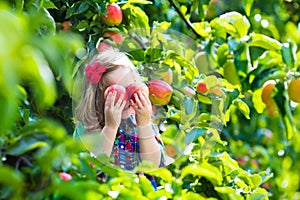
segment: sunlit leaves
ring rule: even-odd
[[[184,177],[188,175],[189,174],[191,174],[195,176],[201,176],[206,178],[211,181],[214,185],[221,185],[222,181],[222,177],[221,173],[218,168],[208,163],[202,163],[198,164],[195,164],[187,166],[186,167],[182,169],[181,176],[182,177]]]
[[[0,178],[1,190],[0,197],[4,199],[8,198],[21,199],[20,197],[22,194],[24,188],[24,184],[23,180],[24,178],[21,173],[17,172],[11,168],[6,166],[1,166],[0,169],[0,174],[1,174]]]
[[[211,21],[211,26],[217,30],[216,35],[221,36],[221,38],[225,39],[226,37],[226,33],[227,33],[235,37],[240,38],[246,35],[247,35],[248,31],[250,27],[250,23],[246,17],[237,12],[228,12],[215,19]]]
[[[277,51],[281,49],[282,44],[276,40],[265,35],[256,33],[252,33],[251,35],[250,33],[250,38],[248,42],[250,47],[254,46],[256,47],[260,47],[268,50],[272,50]]]
[[[2,82],[0,82],[1,88],[1,106],[5,110],[4,119],[1,118],[1,129],[5,130],[12,122],[13,117],[16,113],[16,106],[19,102],[19,93],[17,91],[18,84],[22,84],[27,88],[31,88],[31,92],[38,109],[48,108],[53,105],[56,99],[56,93],[55,78],[61,76],[68,88],[71,84],[70,74],[72,61],[68,54],[61,53],[63,50],[69,48],[68,52],[74,55],[76,51],[80,46],[80,39],[75,37],[71,41],[69,35],[60,35],[54,36],[55,27],[53,27],[54,21],[49,15],[48,11],[43,12],[39,12],[29,17],[25,15],[18,16],[2,8],[0,12],[0,20],[3,25],[0,32],[1,38],[5,38],[1,43],[0,54],[2,63],[1,68],[2,73],[0,74]],[[41,26],[46,25],[51,35],[40,32],[43,37],[32,34],[40,22]],[[31,24],[35,17],[40,19]]]

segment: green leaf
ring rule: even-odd
[[[153,24],[154,28],[158,30],[159,30],[159,32],[163,33],[168,30],[171,25],[171,23],[166,21],[160,22],[154,21]]]
[[[295,65],[295,60],[296,60],[295,58],[296,56],[294,52],[293,54],[292,45],[291,43],[284,43],[282,46],[281,50],[282,56],[282,58],[284,62],[288,67],[290,69],[292,69]]]
[[[247,186],[248,188],[248,186],[252,189],[256,189],[262,182],[262,181],[261,177],[257,174],[251,175],[251,174],[244,171],[240,173],[239,173],[237,177],[244,182]]]
[[[251,84],[251,89],[254,90],[255,90],[263,86],[264,83],[269,80],[280,80],[284,79],[287,75],[287,73],[281,70],[279,70],[276,68],[270,68],[272,69],[267,69],[263,71],[260,75],[256,76]]]
[[[245,12],[247,16],[250,16],[251,10],[254,0],[243,0],[244,8],[245,8]]]
[[[265,35],[256,33],[252,33],[250,36],[250,40],[249,38],[248,43],[249,47],[260,47],[268,50],[279,51],[281,49],[282,45],[281,43],[274,39]]]
[[[147,15],[140,7],[134,6],[130,4],[126,4],[121,8],[125,11],[124,13],[129,15],[128,17],[130,20],[130,26],[127,27],[128,31],[133,31],[133,32],[141,37],[146,37],[150,36],[149,19]],[[130,6],[125,6],[128,5]]]
[[[36,100],[36,104],[39,109],[48,108],[53,105],[56,99],[56,95],[55,80],[51,70],[49,68],[47,61],[43,57],[43,56],[39,50],[31,47],[32,46],[27,46],[23,48],[26,50],[22,56],[23,58],[23,64],[18,70],[22,75],[24,80],[31,82],[31,87],[33,90],[33,94]]]
[[[233,199],[236,200],[243,200],[245,199],[241,196],[243,195],[238,194],[233,188],[229,187],[215,187],[215,189],[219,194],[222,198],[222,199],[229,200]]]
[[[54,19],[46,8],[43,7],[42,9],[39,9],[39,16],[34,19],[39,22],[39,26],[38,28],[39,32],[42,36],[50,34],[51,35],[55,35],[56,31],[56,24]]]
[[[128,0],[127,2],[131,4],[137,3],[138,4],[152,4],[152,2],[151,1],[143,0]]]
[[[50,137],[54,141],[58,142],[62,141],[65,137],[66,136],[66,132],[63,127],[57,123],[50,120],[37,120],[39,121],[35,121],[31,122],[23,127],[19,132],[19,138],[7,148],[7,153],[10,155],[21,155],[30,151],[40,148],[44,147],[49,146],[49,141]]]
[[[217,52],[217,58],[219,66],[223,66],[227,60],[227,59],[229,52],[229,48],[227,43],[222,44],[218,49]]]
[[[192,192],[185,192],[187,193],[183,193],[181,197],[183,200],[190,200],[188,199],[193,200],[208,200],[208,198],[206,198],[199,194]],[[209,198],[209,200],[213,200],[216,198]]]
[[[224,14],[220,16],[220,19],[224,24],[226,26],[224,27],[228,30],[229,27],[232,28],[228,25],[230,24],[230,25],[234,26],[235,29],[238,33],[239,38],[243,37],[243,36],[247,35],[248,31],[250,27],[250,23],[247,18],[239,13],[234,11],[235,12],[229,12]],[[230,34],[231,31],[231,30],[229,31],[228,31]],[[232,32],[236,32],[234,31],[232,29]],[[229,23],[228,24],[225,24],[225,23]]]
[[[16,84],[17,78],[11,68],[6,68],[5,66],[3,69],[1,64],[0,69],[0,91],[1,89],[0,96],[0,107],[1,111],[0,120],[1,123],[0,128],[0,135],[2,135],[6,130],[6,129],[11,127],[15,118],[17,115],[18,97],[18,88]],[[11,67],[12,66],[6,65],[7,67]],[[5,60],[2,61],[5,63]]]
[[[268,193],[265,189],[259,188],[258,189],[253,192],[253,193],[246,195],[246,200],[269,200]]]
[[[230,83],[234,85],[240,85],[240,81],[239,77],[238,72],[235,65],[233,60],[229,59],[231,60],[227,60],[224,64],[223,69],[224,78]]]
[[[8,155],[12,155],[17,156],[21,155],[33,150],[47,146],[49,145],[46,142],[40,141],[42,138],[40,138],[36,135],[32,135],[34,136],[29,136],[23,137],[19,140],[8,147],[6,152]]]
[[[208,163],[204,162],[201,162],[203,163],[189,165],[183,168],[181,172],[181,179],[185,177],[190,174],[196,176],[204,177],[215,185],[221,185],[223,180],[222,175],[219,169],[216,167]]]
[[[170,183],[171,185],[172,179],[172,173],[166,168],[159,168],[158,170],[147,172],[147,174],[158,177],[165,181],[166,183]]]
[[[195,30],[201,37],[206,38],[210,35],[212,30],[211,29],[211,28],[208,23],[209,22],[198,22],[191,24],[193,25]]]
[[[183,104],[181,108],[182,112],[182,123],[191,121],[195,116],[198,112],[197,113],[198,109],[198,101],[197,101],[194,99],[185,97],[185,100],[184,98]]]
[[[282,56],[280,53],[273,51],[265,51],[257,60],[257,67],[252,72],[251,70],[251,75],[258,76],[265,70],[267,69],[276,68],[280,71],[283,67],[283,63]]]
[[[262,180],[261,176],[257,174],[253,174],[251,177],[253,185],[254,186],[253,189],[259,187],[260,185],[261,183],[262,185]]]
[[[147,194],[154,191],[154,189],[151,184],[151,183],[147,177],[142,175],[140,175],[139,178],[139,183],[144,195],[148,195]]]
[[[41,120],[30,122],[32,123],[27,124],[19,131],[19,135],[28,136],[36,134],[45,134],[47,135],[55,141],[58,142],[62,141],[66,136],[66,130],[58,123],[54,121],[47,119],[39,119]]]
[[[211,98],[210,98],[207,96],[205,96],[201,94],[197,94],[197,98],[199,102],[206,104],[212,104],[212,102]]]
[[[264,183],[271,179],[273,177],[273,173],[270,173],[272,174],[265,172],[267,171],[262,171],[257,174],[262,178],[262,183]]]
[[[234,102],[234,104],[243,114],[247,119],[250,119],[250,111],[249,107],[245,102],[240,99],[236,99]]]
[[[12,192],[13,191],[11,196],[9,196],[9,198],[14,199],[21,199],[21,198],[23,191],[24,188],[23,179],[24,178],[20,172],[16,170],[13,170],[13,169],[6,166],[1,165],[0,168],[0,174],[1,174],[0,178],[1,192],[1,196],[3,193],[2,194],[4,187],[5,186],[11,188]]]
[[[162,53],[162,49],[154,48],[147,48],[147,51],[146,49],[144,56],[146,57],[144,58],[146,63],[154,63],[160,60],[161,58]]]
[[[240,169],[238,164],[235,160],[231,158],[227,152],[223,152],[223,153],[217,155],[217,158],[221,160],[222,162],[224,172],[224,176],[226,176],[234,172],[239,170]]]
[[[66,16],[66,18],[69,18],[75,15],[77,15],[83,13],[89,9],[89,3],[87,2],[83,2],[79,1],[81,2],[77,2],[73,4],[72,5],[67,11]]]
[[[197,137],[203,136],[207,131],[207,130],[200,128],[194,128],[186,135],[185,139],[185,143],[188,144],[192,143],[195,140],[199,138]]]
[[[43,6],[47,9],[58,9],[53,2],[49,0],[45,0],[43,4]]]
[[[224,91],[226,95],[226,103],[225,108],[227,109],[232,103],[233,101],[234,103],[235,99],[236,101],[240,93],[238,89],[224,89],[221,91]]]
[[[19,0],[15,1],[15,7],[18,12],[19,12],[23,11],[24,7],[24,0]]]
[[[150,199],[158,199],[162,197],[166,197],[168,199],[172,199],[173,197],[173,195],[169,192],[171,191],[167,191],[164,189],[160,189],[158,190],[150,193],[146,196]]]
[[[263,112],[266,107],[266,106],[262,101],[261,95],[262,93],[262,88],[258,88],[260,89],[255,90],[252,97],[252,101],[254,105],[254,107],[259,114],[263,113]]]

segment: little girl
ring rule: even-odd
[[[148,96],[148,89],[142,80],[133,64],[124,53],[112,49],[96,54],[85,68],[85,80],[83,89],[81,99],[75,110],[75,117],[79,122],[75,134],[83,136],[83,132],[91,136],[88,140],[83,140],[87,147],[96,157],[103,152],[111,158],[113,163],[126,170],[132,170],[143,161],[150,162],[159,167],[165,166],[164,163],[163,145],[158,132],[156,126],[151,123],[152,111],[152,106]],[[126,88],[132,84],[136,84],[143,89],[136,93],[131,100],[127,100],[121,95],[118,99],[116,92],[109,92],[105,100],[104,93],[107,87],[114,84],[118,84]]]

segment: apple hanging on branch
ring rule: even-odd
[[[200,82],[197,84],[196,91],[201,94],[206,94],[208,91],[207,84],[204,82]]]
[[[173,91],[172,87],[169,84],[162,80],[155,79],[150,81],[149,81],[147,85],[149,89],[149,98],[153,105],[166,105],[170,102]]]
[[[106,6],[107,11],[107,15],[101,14],[101,18],[106,25],[111,26],[118,26],[122,21],[122,12],[120,7],[116,4],[110,4]]]
[[[117,44],[121,44],[123,40],[122,34],[117,32],[109,31],[107,33],[106,31],[103,35],[104,38],[110,38]]]

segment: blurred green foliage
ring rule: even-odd
[[[105,12],[105,7],[110,1],[63,1],[59,0],[29,1],[2,1],[0,5],[0,62],[0,107],[1,111],[0,122],[0,199],[155,199],[159,198],[176,199],[298,199],[300,195],[299,123],[300,111],[298,105],[290,101],[286,90],[289,80],[299,76],[299,6],[298,1],[269,0],[265,2],[250,0],[237,1],[205,0],[194,1],[188,0],[139,1],[133,0],[118,2],[123,12],[123,23],[116,27],[109,27],[102,23],[100,14]],[[147,81],[149,72],[172,68],[174,93],[168,106],[157,108],[156,118],[165,144],[176,152],[182,152],[188,143],[192,143],[190,150],[176,157],[176,162],[165,168],[149,172],[148,166],[140,166],[137,170],[153,175],[159,185],[158,191],[154,191],[149,180],[136,174],[114,170],[89,154],[82,151],[83,145],[71,138],[74,127],[72,113],[72,74],[76,74],[79,65],[84,59],[85,52],[92,52],[99,40],[107,40],[102,35],[107,31],[119,31],[124,32],[133,28],[144,28],[139,34],[151,38],[144,48],[130,47],[121,44],[120,48],[126,49]],[[277,104],[277,116],[270,116],[260,97],[263,85],[267,80],[273,80],[277,83],[274,98]],[[193,38],[197,43],[197,47],[185,48],[184,43],[168,41],[161,34],[146,28],[155,26],[165,30],[170,29],[179,31]],[[196,91],[196,87],[199,82],[205,82],[210,92],[204,96]],[[100,169],[112,177],[106,182],[100,182],[98,175]],[[71,181],[65,181],[60,178],[59,172],[66,172],[73,176]],[[66,21],[71,27],[65,28]]]

